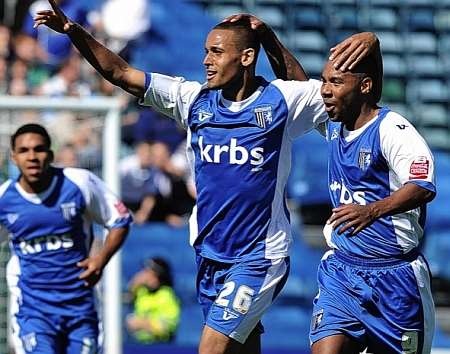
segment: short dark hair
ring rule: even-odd
[[[260,49],[260,41],[256,31],[251,28],[251,24],[249,20],[245,18],[243,18],[233,22],[228,21],[217,24],[213,29],[228,30],[234,31],[238,37],[237,43],[239,50],[250,48],[254,49],[257,57]]]
[[[381,57],[379,50],[379,48],[372,53],[361,60],[350,72],[356,73],[360,73],[369,76],[372,80],[373,84],[373,88],[372,93],[376,103],[380,101],[382,93],[383,79],[383,67]]]
[[[171,268],[168,262],[164,258],[160,257],[153,257],[148,259],[144,262],[144,266],[149,269],[153,270],[156,274],[160,282],[161,286],[173,286],[173,281],[172,277]]]
[[[45,128],[41,125],[33,123],[29,123],[31,124],[26,124],[18,128],[15,133],[11,136],[10,143],[11,149],[14,151],[17,138],[21,135],[29,133],[32,133],[40,135],[44,138],[45,144],[48,149],[50,149],[51,145],[51,140],[50,136]]]

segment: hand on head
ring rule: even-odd
[[[248,20],[252,29],[258,32],[267,29],[267,25],[261,20],[255,16],[254,15],[241,13],[242,14],[235,14],[227,17],[221,22],[235,22],[241,20]]]
[[[351,70],[365,57],[374,51],[379,45],[378,38],[371,32],[364,32],[360,33],[357,33],[346,39],[334,47],[330,49],[331,54],[329,60],[333,62],[335,69],[344,71]]]

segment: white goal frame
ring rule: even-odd
[[[120,187],[118,169],[120,141],[120,99],[113,97],[99,97],[77,98],[62,97],[54,98],[38,96],[0,96],[0,110],[68,110],[82,112],[105,112],[105,118],[102,137],[103,150],[102,163],[103,179],[113,192],[120,196]],[[104,354],[122,354],[122,344],[121,283],[121,255],[119,250],[109,262],[103,275],[102,314],[104,329]]]

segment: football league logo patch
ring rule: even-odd
[[[409,178],[410,180],[417,179],[427,179],[429,174],[429,161],[426,156],[422,156],[418,157],[411,163],[410,168],[410,174]]]
[[[269,126],[272,122],[273,117],[272,116],[272,110],[271,106],[261,106],[263,107],[258,107],[254,109],[254,113],[256,118],[256,123],[260,128],[265,129],[268,124]]]
[[[201,109],[203,110],[199,110],[198,117],[199,121],[202,122],[208,119],[212,118],[213,114],[214,113]]]
[[[371,162],[371,153],[372,153],[371,149],[365,148],[361,148],[359,153],[358,164],[359,168],[364,171],[368,168]]]

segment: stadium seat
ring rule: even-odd
[[[357,31],[359,27],[359,17],[355,16],[355,12],[356,8],[350,7],[333,7],[331,9],[330,18],[331,24],[334,28],[345,29],[353,31]]]
[[[420,130],[421,134],[431,147],[437,149],[442,149],[450,152],[450,133],[447,128],[436,128],[422,127]],[[446,204],[444,209],[447,209],[448,204]]]
[[[282,29],[286,24],[286,17],[282,11],[279,7],[271,6],[259,6],[255,8],[255,15],[260,18],[267,23],[276,30]]]
[[[271,307],[263,317],[262,322],[265,328],[266,334],[261,337],[263,348],[275,348],[279,349],[286,348],[295,348],[302,351],[309,349],[309,341],[308,336],[311,319],[311,304],[307,307],[293,306],[275,306],[277,305]]]
[[[407,60],[409,73],[411,73],[411,76],[432,78],[436,77],[437,78],[441,77],[444,72],[444,67],[441,61],[438,56],[430,55],[425,55],[410,55]]]
[[[306,7],[304,8],[299,8],[295,13],[295,25],[296,29],[302,29],[323,30],[328,22],[327,23],[325,16],[321,11],[320,8],[312,7]]]
[[[427,259],[433,276],[438,277],[444,278],[450,280],[450,232],[448,231],[440,230],[438,231],[431,231],[427,232],[425,236],[424,247],[423,252]]]
[[[290,43],[292,49],[303,53],[311,51],[321,53],[325,52],[329,49],[327,40],[325,36],[321,32],[317,31],[292,31],[291,34]]]
[[[403,81],[399,79],[391,78],[386,78],[383,82],[383,99],[389,102],[403,102],[405,99],[405,89]]]
[[[435,28],[433,9],[414,9],[409,12],[408,18],[408,23],[409,31],[413,32],[416,31],[421,31],[434,32]]]
[[[438,45],[438,49],[441,54],[448,53],[450,52],[450,34],[443,34],[439,36]]]
[[[397,29],[399,22],[399,18],[397,14],[393,9],[387,8],[380,8],[370,11],[369,18],[369,24],[371,29],[375,31],[383,30],[383,31],[387,30],[391,30],[393,31]]]
[[[447,111],[445,105],[441,104],[420,104],[415,106],[415,111],[418,117],[420,117],[420,125],[427,127],[433,127],[448,128],[450,124],[450,118]]]
[[[445,82],[441,80],[434,79],[432,80],[410,80],[407,85],[407,91],[406,89],[408,100],[411,102],[417,101],[417,99],[421,100],[425,102],[446,102],[449,96],[448,92],[448,88]]]
[[[413,53],[428,53],[433,54],[437,52],[437,41],[436,36],[432,33],[413,32],[409,32],[406,38],[406,43],[408,43],[407,49]]]
[[[328,203],[329,198],[327,181],[325,177],[327,174],[327,162],[328,150],[325,140],[318,132],[314,131],[301,137],[295,141],[292,149],[293,153],[292,162],[291,174],[289,178],[287,188],[288,196],[301,205]],[[308,70],[308,67],[305,63],[305,69]]]
[[[385,31],[383,32],[376,32],[377,37],[378,36],[383,54],[398,53],[402,53],[404,50],[404,42],[403,37],[399,34],[395,32],[391,32]]]
[[[209,13],[216,18],[216,19],[221,20],[231,15],[243,12],[243,8],[237,5],[232,4],[230,5],[220,4],[222,5],[211,5],[209,8]]]
[[[450,31],[450,10],[445,9],[441,9],[435,13],[434,21],[436,30],[440,32]]]
[[[406,72],[406,67],[405,62],[401,56],[392,54],[388,54],[390,55],[384,55],[383,58],[383,65],[384,73],[386,76],[397,77],[401,77],[405,76]]]

